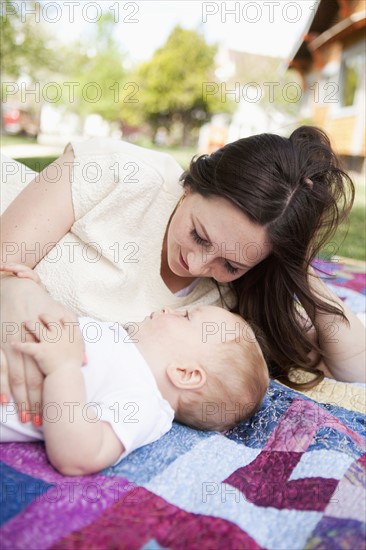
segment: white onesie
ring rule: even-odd
[[[99,419],[109,422],[126,451],[121,455],[117,462],[139,447],[155,441],[170,430],[174,417],[174,411],[168,402],[162,397],[154,377],[147,363],[133,342],[134,338],[133,334],[129,335],[118,323],[101,322],[91,318],[85,317],[78,319],[84,340],[87,363],[82,369],[86,388],[87,402],[83,410],[85,418],[91,417],[90,407],[96,409]],[[29,422],[24,424],[19,421],[15,408],[14,402],[1,406],[0,442],[44,440],[42,427],[37,429]],[[56,403],[45,406],[43,416],[57,420],[59,414],[65,414]],[[72,413],[72,405],[69,404],[66,415]]]

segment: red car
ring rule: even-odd
[[[1,103],[2,124],[3,132],[10,134],[25,134],[32,137],[36,137],[39,132],[39,121],[37,116],[31,113],[18,104],[6,103]]]

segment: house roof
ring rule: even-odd
[[[343,19],[311,41],[308,45],[309,50],[313,52],[319,48],[324,44],[335,38],[340,39],[340,40],[344,37],[349,36],[350,32],[362,29],[365,25],[366,11],[361,11],[351,14],[350,16]]]
[[[290,67],[311,63],[312,59],[312,54],[308,47],[309,42],[313,39],[322,34],[336,23],[340,6],[338,0],[320,0],[318,7],[314,14],[313,18],[308,23],[308,27],[301,36],[290,58],[288,65]]]
[[[353,11],[356,4],[350,0],[320,0],[317,10],[314,14],[313,18],[308,22],[308,27],[302,35],[288,62],[288,67],[300,70],[300,72],[305,71],[311,66],[313,59],[313,53],[319,48],[325,44],[335,39],[341,40],[353,32],[365,27],[366,23],[366,11]]]

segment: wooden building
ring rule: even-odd
[[[365,172],[366,141],[365,136],[365,106],[366,92],[365,79],[366,57],[366,37],[365,33],[366,19],[366,0],[320,0],[317,9],[306,34],[302,36],[288,67],[298,71],[303,79],[303,96],[301,110],[302,117],[325,130],[330,136],[335,149],[345,159],[347,168],[359,172]]]

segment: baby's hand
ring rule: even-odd
[[[65,315],[61,318],[53,317],[43,313],[34,327],[34,323],[26,322],[25,327],[28,332],[32,333],[35,338],[36,342],[16,342],[12,343],[13,347],[20,352],[30,356],[34,359],[45,376],[50,374],[60,368],[80,368],[83,362],[84,348],[84,344],[78,324],[73,317]]]
[[[10,263],[2,263],[0,266],[0,271],[11,273],[15,275],[20,278],[26,278],[32,280],[39,285],[43,286],[41,280],[39,276],[35,271],[24,264]]]

